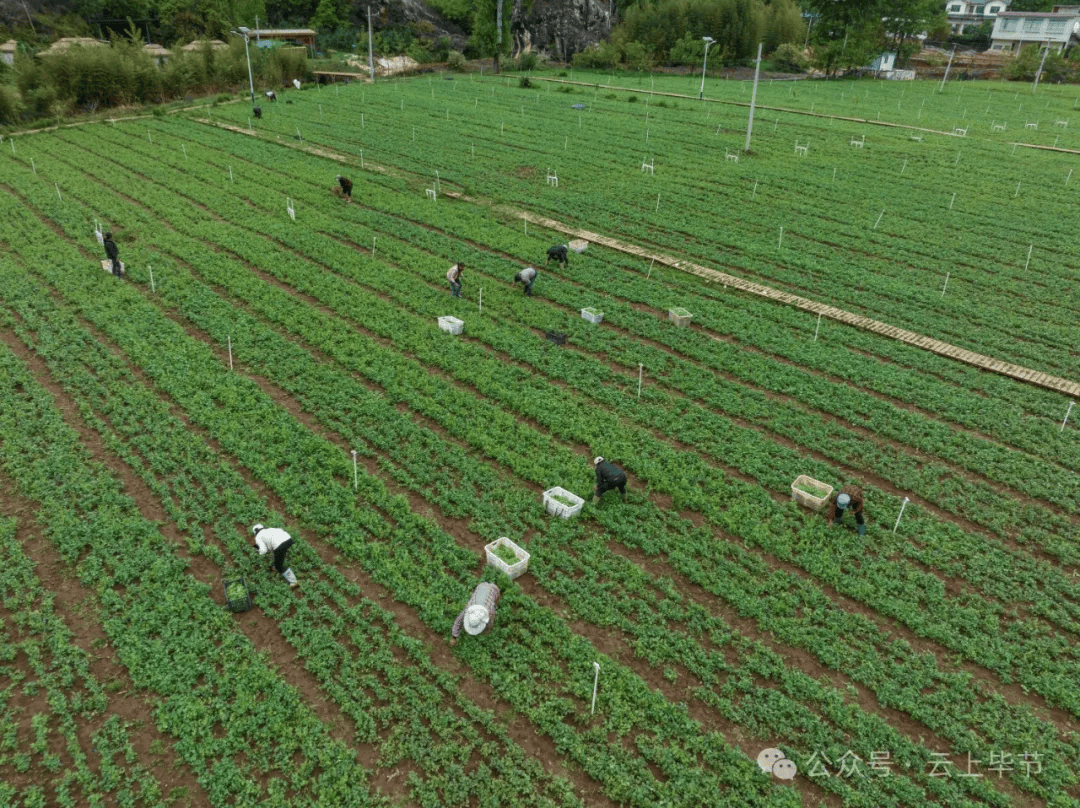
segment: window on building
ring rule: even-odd
[[[983,16],[984,14],[985,6],[977,6],[975,10],[975,14],[979,16]]]
[[[996,14],[1000,11],[1001,7],[999,6],[991,6],[989,9],[989,13],[992,14]]]
[[[1044,20],[1040,18],[1026,18],[1023,22],[1022,30],[1026,33],[1036,33],[1041,30]]]
[[[1003,32],[1016,31],[1016,19],[1008,19],[1003,21],[1002,19],[1000,29]]]
[[[959,4],[952,4],[954,5],[950,5],[949,10],[950,12],[955,13],[959,12],[961,9],[961,5]]]
[[[1065,29],[1066,21],[1062,20],[1048,20],[1047,33],[1052,34],[1061,34]]]

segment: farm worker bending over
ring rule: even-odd
[[[596,483],[592,504],[598,504],[604,492],[618,488],[625,503],[627,477],[624,471],[598,455],[594,461],[596,477]]]
[[[253,109],[253,114],[256,119],[261,119],[262,113],[261,107],[255,106]]]
[[[449,282],[452,296],[460,298],[462,286],[461,277],[464,267],[464,263],[457,263],[448,270],[446,278]]]
[[[351,201],[351,197],[353,186],[352,181],[338,174],[336,178],[347,201]]]
[[[550,260],[554,260],[563,265],[568,266],[568,249],[567,245],[558,244],[549,248],[547,252],[547,260],[546,264],[550,264]]]
[[[265,528],[262,524],[257,524],[252,527],[255,545],[261,555],[271,552],[274,554],[273,567],[279,573],[288,581],[291,587],[298,587],[298,582],[291,568],[285,568],[286,553],[293,544],[293,540],[287,532],[279,528]]]
[[[456,619],[453,625],[451,645],[456,645],[463,627],[468,634],[476,635],[491,629],[495,616],[496,607],[501,595],[499,588],[495,584],[481,582],[474,590],[465,608]]]
[[[272,102],[276,102],[276,93],[272,90],[266,90],[265,93],[266,98]]]
[[[113,241],[111,232],[107,232],[104,237],[103,244],[107,257],[111,262],[111,270],[113,275],[118,278],[123,277],[121,266],[118,255],[118,248],[115,242]]]
[[[864,537],[866,532],[863,514],[864,501],[861,488],[854,485],[846,485],[841,490],[839,494],[832,500],[826,513],[830,526],[840,523],[845,513],[850,510],[854,513],[858,534]]]
[[[532,297],[532,288],[537,276],[537,272],[534,268],[526,267],[517,273],[514,278],[513,283],[515,284],[520,281],[524,287],[524,294]]]

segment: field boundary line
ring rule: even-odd
[[[1074,397],[1080,396],[1080,383],[973,352],[948,343],[831,306],[664,254],[658,253],[593,232],[572,227],[556,220],[505,205],[496,205],[495,210],[574,237],[579,238],[701,277],[709,282],[719,282],[753,295],[782,303],[921,348],[945,357]],[[442,195],[475,204],[487,204],[483,201],[452,191],[444,191]]]

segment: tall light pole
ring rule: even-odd
[[[240,27],[239,31],[230,31],[234,34],[243,38],[245,46],[245,52],[249,76],[249,83],[251,95],[251,103],[255,105],[255,100],[252,71],[248,47],[249,37],[248,38],[249,29],[245,27]]]
[[[706,35],[703,39],[705,46],[705,50],[703,62],[703,68],[701,86],[699,93],[699,100],[703,100],[703,93],[708,51],[709,47],[716,40]]]

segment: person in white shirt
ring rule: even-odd
[[[287,532],[279,528],[266,528],[261,524],[257,524],[252,527],[255,545],[261,555],[272,552],[274,557],[273,568],[285,578],[293,588],[298,587],[298,582],[292,570],[285,566],[286,553],[293,544],[293,540]]]

